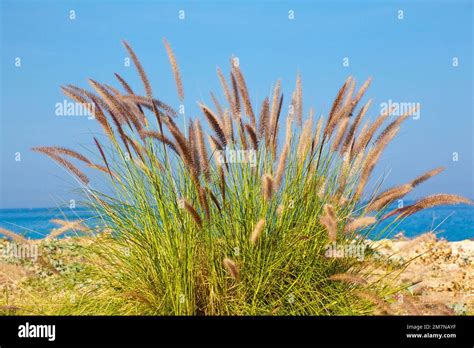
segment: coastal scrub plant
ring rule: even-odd
[[[423,209],[443,204],[471,203],[463,197],[447,194],[428,196],[408,206],[387,212],[390,204],[406,195],[423,182],[441,172],[443,168],[433,169],[409,182],[382,192],[365,190],[369,179],[382,153],[414,110],[392,120],[389,109],[370,122],[364,121],[372,101],[359,105],[372,79],[367,80],[357,90],[355,80],[349,76],[338,92],[327,115],[315,119],[314,110],[303,106],[302,78],[298,73],[293,93],[284,97],[281,81],[277,81],[271,94],[255,105],[237,59],[232,58],[228,77],[218,67],[217,72],[223,95],[210,94],[210,103],[198,102],[202,116],[185,121],[174,107],[155,97],[142,64],[129,44],[124,42],[125,48],[133,61],[146,93],[139,95],[119,74],[115,74],[120,88],[89,79],[90,90],[70,85],[63,86],[62,91],[75,102],[88,106],[105,133],[92,139],[98,156],[93,160],[73,150],[58,146],[36,147],[32,149],[49,157],[68,170],[81,184],[88,202],[111,236],[94,248],[95,274],[100,280],[95,293],[113,293],[141,304],[142,314],[161,315],[347,315],[383,312],[397,288],[383,282],[383,277],[374,277],[369,246],[364,257],[332,257],[327,252],[328,245],[353,246],[371,244],[367,237],[382,220],[391,217],[394,221],[390,226]],[[107,193],[94,188],[89,179],[75,162],[101,171],[109,183]],[[179,68],[171,46],[164,40],[165,47],[176,83],[178,98],[183,103],[184,89]]]

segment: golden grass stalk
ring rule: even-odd
[[[367,217],[362,217],[355,219],[345,226],[345,233],[351,233],[361,228],[364,228],[373,224],[377,221],[375,217],[369,216],[365,216]]]
[[[231,83],[233,95],[233,104],[235,112],[234,117],[239,118],[241,117],[241,106],[239,94],[239,91],[237,83],[235,76],[233,72],[231,72],[230,75],[231,79]]]
[[[103,161],[106,166],[108,172],[111,178],[114,179],[114,175],[113,175],[111,170],[104,152],[102,147],[96,137],[93,137],[95,144],[99,151]]]
[[[274,192],[275,186],[274,180],[270,174],[265,174],[262,179],[263,185],[263,194],[265,201],[267,201],[268,202],[271,198]]]
[[[304,161],[306,157],[307,153],[310,148],[311,142],[311,136],[313,128],[313,115],[311,111],[309,118],[305,121],[304,126],[301,132],[297,148],[297,153],[298,163],[301,165]]]
[[[187,141],[183,134],[179,130],[176,126],[172,126],[171,123],[168,123],[168,127],[176,142],[176,147],[184,163],[187,167],[190,172],[196,180],[196,174],[197,172],[194,164],[192,155],[191,150]]]
[[[325,213],[321,216],[319,220],[322,225],[326,228],[328,234],[328,238],[330,242],[332,242],[336,241],[337,237],[337,223],[336,216],[333,209],[332,205],[328,204],[325,204],[323,209]]]
[[[438,206],[443,205],[468,204],[473,204],[473,201],[464,197],[452,194],[436,194],[424,198],[418,201],[412,205],[401,208],[396,209],[388,213],[382,217],[382,220],[394,215],[401,214],[396,218],[399,219],[411,215],[421,210]]]
[[[349,123],[349,118],[348,116],[344,116],[339,124],[338,130],[335,137],[332,142],[331,146],[331,150],[333,151],[337,151],[337,150],[340,146]]]
[[[353,274],[345,273],[339,273],[333,275],[328,278],[329,280],[338,281],[354,284],[361,285],[367,284],[367,280],[359,276]]]
[[[224,114],[223,108],[222,107],[218,100],[215,96],[213,92],[210,92],[211,100],[212,100],[218,114],[218,116],[222,118]]]
[[[276,115],[276,119],[272,130],[272,153],[274,158],[276,155],[278,141],[277,143],[278,134],[279,122],[281,111],[283,103],[283,93],[280,97],[277,111]]]
[[[268,124],[268,128],[266,132],[266,144],[267,148],[270,148],[270,143],[272,135],[273,137],[273,132],[276,126],[279,110],[280,91],[281,87],[281,82],[282,81],[278,80],[274,88],[272,100],[272,103],[270,111],[270,116]]]
[[[217,69],[217,73],[223,90],[227,101],[231,110],[234,117],[237,113],[236,107],[228,86],[224,76],[220,68],[218,67]]]
[[[138,72],[145,89],[147,95],[150,99],[152,96],[152,90],[147,76],[138,58],[133,50],[128,43],[127,43],[124,39],[123,44],[130,55]]]
[[[250,237],[250,241],[254,246],[261,235],[264,229],[265,225],[265,219],[261,218],[255,226]]]
[[[188,141],[193,161],[193,165],[196,171],[196,175],[199,176],[201,172],[201,166],[199,154],[198,143],[196,133],[195,123],[191,120],[189,122],[189,132],[188,136],[189,140]]]
[[[196,135],[198,151],[202,168],[203,173],[206,180],[210,181],[209,160],[204,139],[203,131],[200,123],[199,120],[196,120]]]
[[[316,150],[316,149],[319,144],[322,129],[323,119],[324,121],[323,115],[321,115],[316,126],[316,128],[312,142],[312,146],[311,155],[311,157]]]
[[[234,136],[233,122],[232,118],[229,114],[228,110],[225,110],[222,116],[222,124],[223,128],[226,138],[228,144],[230,144],[234,142],[235,141]]]
[[[242,97],[243,104],[246,115],[250,118],[252,126],[256,128],[256,121],[255,117],[251,103],[247,86],[243,75],[239,67],[234,64],[232,64],[234,73],[239,90]]]
[[[293,120],[293,117],[288,117],[287,119],[286,130],[286,140],[278,162],[277,168],[275,176],[275,190],[279,188],[285,171],[286,165],[286,161],[290,147],[291,137],[291,128]]]
[[[60,156],[56,149],[48,147],[36,147],[31,149],[33,151],[42,153],[49,157],[62,166],[79,179],[83,184],[88,185],[89,181],[88,177],[80,170],[70,162]]]
[[[410,183],[394,187],[385,191],[380,194],[368,205],[367,210],[370,211],[375,211],[380,209],[389,204],[395,200],[403,197],[410,192],[418,185],[422,183],[432,177],[438,174],[444,170],[444,167],[438,167],[416,178]]]
[[[353,144],[355,135],[358,127],[363,118],[367,112],[372,102],[371,98],[361,109],[357,115],[351,126],[348,131],[343,144],[341,152],[345,152],[349,150],[351,145]]]
[[[258,128],[259,138],[262,139],[264,138],[265,134],[268,130],[269,114],[269,99],[267,96],[262,103],[260,115],[259,120],[259,126]]]
[[[343,98],[346,92],[346,90],[349,84],[352,80],[351,76],[350,75],[339,90],[337,95],[332,105],[325,128],[323,134],[324,139],[328,139],[331,135],[337,120],[335,120],[336,116],[337,115],[343,100]]]
[[[220,142],[224,147],[227,143],[227,141],[225,133],[218,119],[215,115],[206,105],[199,103],[198,104],[205,116],[210,126],[214,131],[219,139]]]
[[[295,105],[294,105],[296,113],[296,118],[297,124],[300,128],[302,125],[303,106],[302,91],[302,87],[301,76],[298,72],[296,81],[295,100]]]
[[[248,124],[246,124],[245,127],[245,129],[249,135],[250,142],[254,150],[257,151],[258,149],[258,141],[256,132],[252,125]]]
[[[16,242],[21,243],[27,243],[29,242],[26,238],[21,235],[14,232],[0,227],[0,234],[10,238]]]
[[[194,221],[199,228],[202,228],[203,223],[201,218],[196,210],[187,200],[183,199],[182,198],[182,202],[186,210],[191,216]]]
[[[163,40],[168,57],[172,68],[177,88],[178,95],[181,102],[184,100],[184,91],[179,68],[175,56],[170,45],[166,39],[167,38],[163,38]]]
[[[223,262],[224,266],[232,278],[237,281],[239,280],[240,276],[239,268],[233,260],[229,258],[224,258]]]
[[[145,107],[148,109],[153,110],[153,104],[158,108],[166,112],[167,116],[171,116],[176,117],[177,115],[177,111],[175,110],[169,105],[157,99],[135,95],[126,95],[122,96],[123,101],[133,102]]]
[[[385,121],[389,116],[392,110],[389,110],[379,116],[371,125],[366,128],[360,133],[357,141],[354,146],[352,153],[356,154],[365,149],[369,143],[373,136],[377,130]]]

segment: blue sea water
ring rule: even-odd
[[[399,232],[403,231],[407,237],[412,237],[430,231],[434,230],[439,238],[444,238],[450,241],[456,241],[474,238],[474,206],[462,205],[457,206],[442,206],[425,210],[413,215],[399,224],[396,228],[391,231],[390,237]],[[59,227],[50,221],[53,219],[74,220],[79,219],[84,219],[86,224],[91,227],[95,227],[99,224],[98,220],[94,217],[94,213],[86,208],[77,208],[73,209],[65,208],[38,208],[36,209],[0,209],[0,227],[22,234],[27,237],[33,239],[37,239],[42,238],[46,235],[54,228]],[[371,238],[387,237],[387,230],[385,229],[393,219],[388,219],[380,224],[371,234]]]

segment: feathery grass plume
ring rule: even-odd
[[[124,40],[122,42],[126,49],[130,55],[138,72],[145,89],[147,95],[150,99],[152,96],[152,90],[147,76],[142,66],[135,53],[129,44]]]
[[[21,243],[27,243],[29,242],[26,238],[21,235],[14,232],[0,227],[0,235],[6,236],[6,237],[10,238],[16,242]]]
[[[84,96],[81,96],[77,90],[73,90],[63,86],[62,85],[61,89],[63,93],[64,94],[71,99],[82,105],[83,107],[87,108],[88,111],[93,114],[94,112],[93,108]]]
[[[239,91],[236,79],[234,74],[231,70],[230,76],[232,89],[233,95],[233,103],[235,112],[234,117],[237,118],[241,118],[241,105],[240,100]]]
[[[301,76],[298,72],[296,82],[295,99],[295,103],[296,119],[298,127],[301,127],[302,125],[303,105]]]
[[[393,108],[383,113],[377,117],[375,121],[369,126],[360,133],[357,142],[354,144],[353,153],[356,154],[365,149],[374,135],[377,130],[385,121],[389,117],[391,112]]]
[[[223,263],[226,269],[230,275],[234,280],[238,281],[240,277],[240,272],[238,267],[234,261],[232,259],[228,258],[224,258]]]
[[[413,214],[421,210],[441,205],[468,204],[473,204],[473,201],[458,195],[450,194],[436,194],[424,198],[411,205],[401,208],[396,209],[384,215],[381,219],[382,220],[394,215],[400,214],[397,219],[403,218]]]
[[[324,119],[323,115],[321,115],[316,126],[316,128],[312,142],[311,151],[311,158],[315,152],[317,147],[319,144],[323,121]]]
[[[249,95],[248,89],[243,75],[241,71],[239,66],[233,63],[232,66],[237,84],[242,98],[244,108],[246,115],[250,117],[251,125],[255,128],[256,126],[256,121],[252,106]]]
[[[191,216],[194,221],[199,228],[202,228],[203,223],[201,218],[196,210],[186,199],[182,199],[181,201],[185,209]]]
[[[211,100],[212,100],[217,112],[219,117],[222,118],[223,118],[224,112],[222,107],[218,100],[215,96],[213,92],[210,92]]]
[[[93,137],[95,143],[103,160],[109,174],[112,179],[113,181],[114,179],[114,177],[110,169],[110,167],[104,152],[102,147],[96,137]]]
[[[255,226],[250,237],[250,241],[254,246],[256,243],[263,231],[265,226],[265,219],[261,218]]]
[[[269,98],[265,97],[264,101],[262,103],[259,119],[259,125],[258,129],[259,137],[260,139],[264,139],[265,133],[268,129],[269,115]]]
[[[227,140],[225,134],[219,121],[215,115],[206,105],[199,103],[198,104],[205,116],[210,126],[214,131],[219,139],[220,143],[224,146],[227,144]]]
[[[123,95],[122,98],[124,101],[133,102],[148,109],[153,110],[154,106],[159,109],[163,111],[168,116],[177,117],[177,111],[167,104],[158,99],[146,97],[135,95]]]
[[[94,164],[90,160],[81,154],[73,150],[67,148],[56,146],[47,146],[43,147],[39,147],[35,149],[40,149],[40,148],[44,151],[50,151],[55,152],[59,155],[60,154],[69,156],[79,160],[87,164]]]
[[[234,100],[231,94],[225,78],[223,74],[221,69],[218,67],[217,69],[217,73],[223,90],[228,103],[234,117],[236,116],[238,112],[237,111]]]
[[[375,217],[369,216],[364,216],[366,217],[362,217],[355,219],[345,226],[345,232],[347,233],[351,233],[356,231],[357,229],[364,228],[373,224],[377,221]]]
[[[111,111],[111,116],[113,117],[115,116],[120,123],[124,123],[120,120],[125,120],[125,123],[129,119],[134,123],[135,127],[138,131],[142,128],[142,125],[138,123],[135,118],[129,118],[130,115],[127,110],[121,102],[107,90],[104,86],[97,82],[89,78],[90,85],[97,91]]]
[[[353,274],[345,273],[340,273],[332,275],[328,278],[329,280],[338,281],[354,284],[360,285],[364,285],[367,284],[367,280],[359,276]]]
[[[390,309],[386,302],[373,293],[371,292],[366,291],[362,290],[357,290],[353,293],[360,298],[368,301],[373,303],[382,313],[389,313]]]
[[[173,126],[168,122],[168,127],[176,142],[176,147],[184,163],[192,175],[194,180],[197,180],[196,174],[197,174],[196,168],[195,168],[192,155],[191,150],[187,141],[185,137],[177,127]]]
[[[84,103],[85,102],[90,108],[90,112],[94,115],[94,117],[99,123],[102,127],[109,138],[112,139],[114,138],[113,132],[107,120],[105,115],[96,99],[99,99],[88,92],[88,97],[91,101],[95,107],[90,107],[88,102],[85,98],[79,95],[79,93],[83,93],[81,89],[71,86],[68,87],[61,87],[62,92],[67,96],[74,100]]]
[[[163,42],[168,56],[168,58],[171,64],[176,84],[177,88],[178,95],[181,102],[184,100],[184,91],[182,82],[179,68],[174,54],[170,45],[166,39],[167,38],[163,38]]]
[[[273,179],[271,175],[269,174],[265,174],[262,179],[263,187],[263,194],[265,201],[267,201],[268,202],[271,198],[274,192],[275,184]]]
[[[434,176],[444,171],[445,167],[438,167],[434,169],[429,171],[426,173],[416,178],[411,182],[411,186],[415,187],[429,179]]]
[[[228,110],[225,110],[223,115],[222,116],[222,124],[223,128],[226,138],[228,144],[234,143],[235,140],[234,137],[233,121],[231,116],[229,114]]]
[[[273,132],[275,128],[276,121],[278,117],[278,114],[280,98],[281,80],[278,80],[274,88],[272,99],[271,109],[270,110],[270,116],[268,124],[268,128],[266,131],[266,147],[270,149],[270,143]]]
[[[203,173],[207,181],[210,181],[209,160],[204,140],[203,131],[200,123],[197,119],[195,124],[196,128],[196,135],[198,151],[199,155]]]
[[[278,142],[277,143],[278,135],[279,121],[281,113],[281,111],[283,103],[283,93],[279,99],[279,103],[277,111],[275,123],[273,126],[272,133],[272,154],[275,159],[276,154]]]
[[[311,142],[311,136],[313,128],[313,113],[311,112],[308,119],[305,121],[304,126],[301,132],[297,148],[297,153],[298,163],[301,165],[304,161],[306,157],[307,153],[310,148]]]
[[[383,192],[374,199],[365,209],[370,212],[373,211],[377,211],[381,209],[397,199],[399,199],[403,197],[407,194],[412,191],[413,187],[411,184],[407,184],[403,185],[400,185],[393,188],[387,190]]]
[[[340,146],[350,120],[348,116],[344,116],[339,124],[338,130],[335,137],[332,142],[331,146],[331,150],[334,152],[338,150]]]
[[[156,131],[144,130],[142,130],[140,134],[144,137],[149,137],[158,140],[171,148],[176,154],[180,155],[180,154],[174,142],[164,135],[161,134]]]
[[[321,224],[325,227],[328,233],[328,238],[330,242],[332,242],[336,241],[337,237],[337,222],[335,213],[331,204],[325,204],[323,208],[325,214],[321,216],[319,220]]]
[[[396,119],[389,124],[380,134],[375,142],[377,143],[381,139],[388,133],[393,129],[399,127],[402,122],[403,122],[415,112],[416,112],[417,108],[416,106],[415,108],[413,108],[409,111]]]
[[[119,82],[122,86],[123,88],[128,94],[133,95],[135,94],[133,90],[129,84],[117,73],[114,73],[115,76]]]
[[[352,79],[351,75],[346,80],[343,85],[339,90],[337,95],[332,105],[325,128],[323,132],[323,139],[329,139],[331,136],[333,129],[333,125],[335,122],[335,117],[339,110],[341,105],[348,86]]]
[[[257,135],[252,125],[250,124],[246,124],[245,127],[246,130],[249,135],[249,138],[252,146],[255,151],[259,150],[258,149],[258,142]]]
[[[387,133],[385,134],[383,138],[379,139],[378,143],[370,150],[365,160],[362,170],[361,176],[355,192],[353,196],[354,200],[358,200],[362,194],[363,191],[371,173],[379,159],[383,151],[386,146],[393,138],[398,132],[400,128],[397,127],[392,129]]]
[[[352,104],[351,106],[350,113],[352,113],[354,109],[362,98],[369,86],[370,86],[372,79],[370,76],[364,83],[361,87],[357,93],[355,97],[351,103]]]
[[[75,166],[70,162],[59,155],[59,153],[56,149],[49,147],[34,147],[31,151],[42,153],[49,157],[59,164],[65,168],[84,184],[86,185],[90,182],[87,176]]]
[[[372,102],[371,98],[360,110],[348,131],[341,149],[341,153],[347,152],[350,148],[350,147],[354,140],[355,134],[360,123],[367,112]]]
[[[248,149],[248,145],[245,133],[245,128],[241,117],[238,120],[239,124],[239,128],[238,132],[240,137],[241,143],[243,149],[246,150]]]
[[[203,208],[206,216],[206,218],[209,222],[210,218],[210,209],[208,201],[207,196],[206,190],[202,187],[200,187],[199,190],[198,194],[200,203],[202,208]]]
[[[438,167],[416,178],[409,183],[404,185],[397,186],[393,188],[387,190],[379,194],[367,207],[367,211],[375,211],[380,209],[397,199],[401,198],[410,192],[417,186],[432,177],[442,172],[446,168],[442,167]]]
[[[189,133],[188,135],[189,141],[188,141],[191,152],[193,163],[193,165],[196,171],[196,175],[199,176],[201,173],[201,166],[199,154],[198,142],[196,132],[195,124],[190,118],[189,125]]]
[[[293,120],[293,117],[288,117],[287,119],[286,130],[286,140],[281,153],[280,156],[275,176],[275,190],[279,188],[284,174],[286,165],[286,161],[290,147],[291,139],[291,128]]]

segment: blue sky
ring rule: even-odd
[[[38,145],[61,145],[85,152],[84,148],[92,148],[91,135],[101,131],[94,119],[55,116],[55,104],[65,100],[58,87],[70,83],[86,87],[88,78],[116,85],[113,73],[118,72],[128,80],[138,92],[144,92],[133,67],[123,67],[126,53],[121,44],[122,39],[128,40],[139,56],[150,78],[156,95],[172,104],[178,105],[174,82],[162,43],[163,36],[172,44],[180,66],[185,88],[187,115],[197,116],[196,100],[209,101],[209,90],[221,92],[215,70],[218,65],[227,70],[231,55],[238,56],[254,101],[259,105],[277,79],[281,78],[287,96],[293,90],[296,72],[301,72],[303,80],[305,109],[313,106],[317,114],[327,112],[338,89],[348,75],[353,75],[360,84],[370,75],[374,80],[366,96],[373,98],[371,117],[377,116],[381,103],[388,100],[421,103],[420,119],[407,121],[396,140],[390,145],[375,172],[375,178],[390,170],[386,185],[403,183],[428,170],[440,165],[448,167],[445,172],[417,189],[410,198],[438,192],[448,192],[473,197],[473,71],[472,41],[473,1],[195,1],[191,2],[135,1],[21,1],[1,0],[1,193],[0,208],[55,206],[78,196],[73,193],[75,182],[52,162],[28,149]],[[178,20],[178,10],[185,10],[185,20]],[[288,20],[289,10],[294,10],[295,20]],[[69,10],[75,10],[76,19],[69,19]],[[349,58],[349,67],[342,66],[344,56]],[[460,66],[452,67],[453,57],[457,57]],[[453,152],[459,153],[459,161],[452,161]],[[15,152],[21,152],[21,161],[15,161]],[[21,58],[21,67],[15,67],[16,57]],[[403,20],[398,19],[399,10],[403,11]]]

